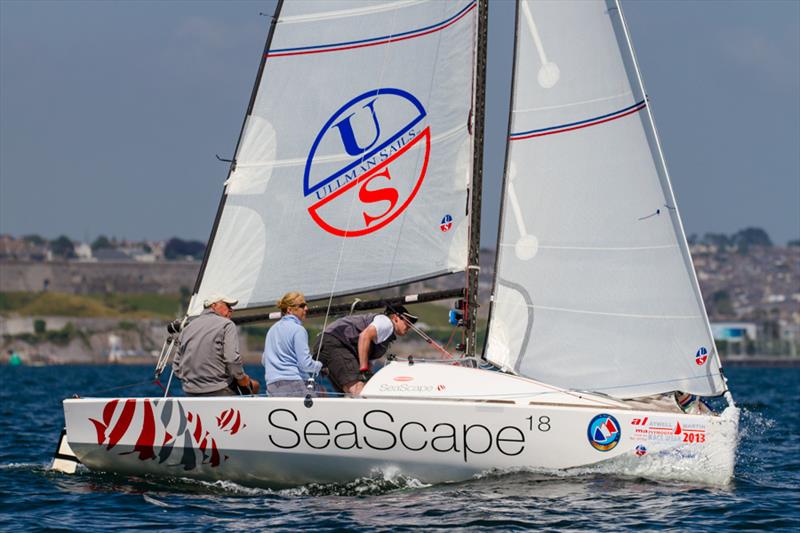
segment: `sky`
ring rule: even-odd
[[[214,157],[232,158],[265,38],[274,1],[116,1],[0,1],[0,232],[14,235],[39,234],[51,239],[62,234],[89,242],[101,234],[127,239],[208,238],[228,167]],[[762,227],[778,245],[800,237],[800,1],[628,1],[623,5],[687,234],[733,233],[746,227]],[[495,244],[508,108],[514,3],[507,0],[491,1],[484,198],[482,243]]]

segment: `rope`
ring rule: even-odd
[[[357,194],[352,194],[350,208],[348,214],[347,223],[343,238],[341,240],[339,255],[329,297],[322,329],[319,339],[319,346],[313,359],[318,362],[324,338],[336,285],[338,281],[343,260],[345,246],[351,225],[354,212],[355,201],[358,196]],[[388,61],[381,61],[380,71],[376,77],[378,81],[378,87],[382,87],[381,81],[385,78],[385,71]],[[365,151],[360,158],[360,163],[364,162],[367,156]],[[384,47],[384,59],[389,53],[389,47]],[[396,14],[392,20],[393,25],[397,24],[397,17]],[[380,90],[376,90],[376,96],[380,94]],[[391,31],[390,37],[394,35],[394,31]],[[315,378],[317,374],[313,376]]]
[[[90,396],[95,396],[101,394],[118,390],[126,389],[141,386],[145,384],[154,384],[158,383],[159,386],[162,386],[158,380],[151,380],[149,379],[144,381],[110,388],[92,392],[87,395]]]

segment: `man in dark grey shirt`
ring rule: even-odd
[[[204,311],[188,323],[180,333],[178,351],[173,364],[174,373],[181,381],[184,392],[189,396],[223,396],[239,394],[238,386],[246,392],[257,394],[261,385],[245,373],[240,355],[238,337],[236,326],[230,319],[233,313],[232,308],[239,301],[220,294],[215,294],[204,301]]]

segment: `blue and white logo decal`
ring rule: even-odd
[[[601,414],[594,417],[589,424],[587,434],[590,443],[597,451],[609,451],[617,445],[621,437],[621,427],[618,422],[612,415],[606,414]]]
[[[424,180],[430,153],[430,130],[427,124],[427,114],[419,100],[410,93],[397,88],[381,88],[356,96],[338,109],[324,125],[314,141],[306,162],[304,174],[304,195],[309,202],[308,211],[313,220],[326,232],[343,237],[356,237],[374,232],[386,226],[410,205]]]
[[[442,219],[440,224],[440,228],[442,232],[446,232],[450,230],[452,228],[453,220],[452,216],[448,214],[446,214]]]
[[[695,355],[695,361],[696,365],[701,366],[707,361],[708,357],[708,350],[704,347],[700,347],[697,351]]]

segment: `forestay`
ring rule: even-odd
[[[626,397],[678,390],[707,395],[721,394],[725,389],[706,315],[647,102],[618,5],[614,1],[540,2],[522,1],[518,7],[513,105],[498,254],[497,275],[486,354],[491,361],[546,383]]]
[[[467,196],[472,164],[470,123],[477,10],[474,0],[448,2],[407,0],[391,2],[325,1],[286,2],[282,7],[235,157],[235,167],[226,183],[224,202],[202,278],[190,312],[197,313],[204,296],[220,290],[241,300],[238,309],[271,305],[287,290],[303,291],[309,299],[389,286],[465,269],[467,258]]]

